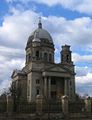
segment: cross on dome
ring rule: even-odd
[[[39,17],[39,19],[38,28],[42,29],[41,17]]]

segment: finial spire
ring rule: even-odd
[[[39,19],[38,28],[42,28],[41,17],[39,17]]]

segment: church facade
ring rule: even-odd
[[[21,91],[21,99],[23,98],[29,102],[34,101],[36,100],[36,96],[39,95],[40,95],[47,99],[56,99],[61,98],[61,96],[67,95],[69,98],[69,100],[74,100],[75,96],[75,74],[74,65],[72,61],[71,55],[72,53],[69,45],[66,45],[62,46],[61,53],[60,51],[61,59],[60,63],[55,63],[54,58],[54,52],[55,50],[53,40],[51,36],[42,26],[41,20],[39,20],[38,27],[35,31],[34,30],[30,36],[29,36],[25,50],[26,50],[26,60],[25,65],[22,70],[14,70],[11,77],[12,77],[12,83],[16,88],[19,87]]]

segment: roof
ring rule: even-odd
[[[15,69],[12,74],[11,77],[12,78],[17,75],[19,74],[22,75],[26,75],[26,73],[24,71]]]
[[[47,40],[51,43],[53,43],[53,41],[51,35],[50,36],[49,32],[42,28],[38,28],[30,34],[32,35],[30,36],[35,36],[36,33],[36,37],[40,39],[42,38],[49,39]]]
[[[46,30],[42,28],[42,25],[41,20],[39,24],[38,22],[38,28],[32,32],[30,36],[29,37],[27,44],[26,48],[27,47],[29,47],[32,42],[40,42],[44,41],[48,43],[53,44],[53,40],[49,32]]]

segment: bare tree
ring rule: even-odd
[[[21,88],[18,84],[18,86],[14,86],[16,85],[12,83],[10,89],[10,93],[12,97],[13,101],[13,111],[16,112],[17,110],[17,106],[19,105],[21,94]]]

